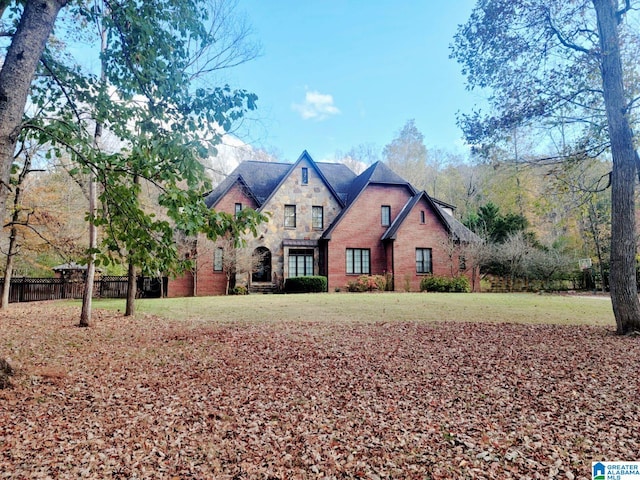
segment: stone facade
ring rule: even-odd
[[[280,287],[286,278],[303,275],[327,275],[329,291],[341,289],[364,273],[392,278],[395,290],[417,291],[424,273],[417,273],[416,261],[417,249],[431,252],[432,273],[446,276],[459,274],[458,256],[451,247],[454,236],[466,233],[461,225],[424,192],[418,192],[408,183],[389,170],[384,164],[375,164],[359,176],[339,164],[316,164],[305,151],[295,164],[243,164],[207,198],[214,209],[231,213],[237,208],[253,208],[267,215],[269,220],[258,227],[258,236],[246,236],[247,252],[268,252],[257,273],[237,275],[237,284],[272,284]],[[170,296],[188,295],[189,286],[197,295],[225,294],[226,274],[213,268],[213,253],[217,246],[204,238],[199,238],[196,275],[172,280],[167,288]],[[360,253],[366,250],[370,264],[365,272],[351,268],[352,272],[347,272],[347,254],[353,256],[353,251]]]

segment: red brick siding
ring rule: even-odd
[[[458,257],[455,253],[450,260],[449,255],[449,234],[430,206],[423,200],[414,207],[398,230],[395,241],[393,242],[395,275],[395,289],[399,291],[406,290],[407,286],[413,291],[419,291],[420,281],[424,275],[416,273],[416,248],[432,248],[432,264],[433,274],[438,275],[449,276],[458,274]],[[421,211],[425,211],[425,222],[421,223]]]
[[[343,289],[349,281],[356,279],[359,275],[346,275],[346,248],[370,248],[371,272],[372,276],[378,274],[382,275],[389,271],[390,262],[385,251],[385,247],[380,239],[388,227],[381,225],[381,205],[387,205],[391,206],[391,218],[392,222],[407,202],[411,195],[408,189],[402,186],[385,186],[369,185],[341,220],[332,233],[331,239],[328,243],[328,282],[330,291],[338,287]]]
[[[253,199],[245,193],[241,185],[236,182],[223,197],[222,196],[213,207],[216,211],[230,213],[235,213],[235,203],[241,203],[244,208],[252,208],[256,210],[257,206]]]
[[[213,270],[213,253],[215,245],[203,235],[198,238],[197,257],[196,296],[223,295],[226,293],[226,286],[227,280],[224,272],[218,272]],[[243,208],[251,208],[256,209],[257,205],[253,199],[247,195],[240,184],[236,182],[228,191],[213,207],[216,211],[230,213],[235,213],[235,203],[241,203]],[[186,297],[193,295],[193,283],[191,285],[191,289]],[[191,274],[186,274],[185,277],[189,277],[190,281],[193,282]],[[180,278],[175,281],[181,280]]]
[[[175,278],[169,278],[167,287],[167,291],[166,295],[171,298],[180,297],[189,297],[193,296],[193,277],[191,273],[188,272],[183,275],[179,277]]]
[[[208,239],[204,235],[200,235],[198,239],[197,276],[197,296],[222,295],[226,294],[226,284],[227,280],[224,272],[213,270],[213,263],[214,251],[216,247],[215,243]]]
[[[226,275],[222,272],[213,272],[213,252],[215,247],[214,243],[207,239],[204,235],[200,235],[197,242],[196,275],[195,280],[193,273],[187,272],[183,275],[177,278],[169,280],[168,287],[168,297],[188,297],[194,295],[194,281],[196,284],[196,296],[223,295],[226,293]]]

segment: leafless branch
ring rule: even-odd
[[[592,54],[589,50],[579,45],[569,41],[565,38],[561,32],[557,29],[552,20],[549,8],[547,7],[545,10],[545,16],[547,24],[549,28],[553,34],[564,47],[580,52],[587,54]]]
[[[617,23],[620,24],[622,21],[625,14],[632,8],[631,5],[631,0],[625,0],[624,5],[624,7],[616,12]]]

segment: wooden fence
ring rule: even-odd
[[[82,298],[84,287],[84,282],[58,278],[37,278],[22,277],[11,279],[9,297],[9,303],[65,299],[77,299]],[[105,276],[94,281],[93,298],[126,298],[128,289],[127,276]],[[159,297],[161,292],[159,279],[154,279],[146,277],[138,277],[138,296],[149,297]],[[3,288],[4,281],[0,278],[0,288]]]

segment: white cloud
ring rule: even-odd
[[[317,91],[307,91],[306,93],[304,102],[299,104],[293,104],[292,109],[300,113],[301,117],[306,120],[308,119],[323,120],[329,118],[330,116],[339,114],[340,110],[335,106],[333,96],[329,94],[323,94]]]

